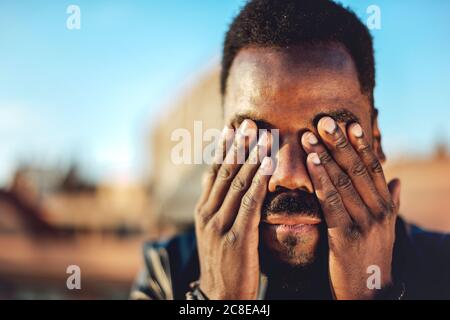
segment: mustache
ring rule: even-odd
[[[281,213],[292,214],[300,214],[315,217],[321,217],[321,208],[318,200],[315,195],[302,190],[291,190],[284,188],[279,188],[274,192],[267,194],[262,207],[262,216],[264,217],[273,214]]]

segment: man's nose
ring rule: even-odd
[[[313,194],[314,190],[305,165],[307,155],[304,151],[299,142],[287,142],[281,145],[276,155],[276,167],[270,180],[269,181],[269,192],[274,192],[279,187],[283,187],[292,190],[300,189]]]

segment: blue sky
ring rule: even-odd
[[[244,2],[240,0],[150,0],[95,0],[62,1],[4,0],[0,2],[0,125],[0,185],[6,182],[20,159],[31,159],[43,164],[67,163],[71,159],[77,159],[86,167],[89,176],[101,179],[114,174],[137,176],[141,173],[146,151],[144,147],[149,124],[156,121],[163,105],[178,93],[188,78],[219,57],[224,33],[232,18]],[[450,138],[450,22],[447,17],[450,10],[450,0],[380,1],[351,0],[342,2],[352,7],[363,20],[367,19],[366,8],[373,3],[381,8],[381,30],[372,30],[375,40],[377,67],[376,101],[381,113],[381,124],[387,154],[425,153],[430,151],[438,135]],[[81,30],[70,31],[66,27],[66,9],[72,3],[81,8]]]

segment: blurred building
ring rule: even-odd
[[[58,168],[38,168],[30,165],[18,169],[8,190],[0,190],[0,271],[0,299],[87,299],[126,299],[132,283],[142,264],[141,248],[145,239],[161,237],[163,230],[158,227],[151,210],[151,199],[147,187],[136,184],[102,184],[94,185],[86,181],[73,166],[70,170],[62,170]],[[67,277],[66,268],[71,265],[78,265],[82,270],[82,291],[69,291],[66,286]]]
[[[3,191],[3,197],[0,201],[0,205],[7,203],[17,212],[16,216],[24,219],[26,224],[32,218],[40,219],[55,229],[68,230],[75,232],[107,232],[124,234],[129,233],[152,232],[156,224],[151,209],[151,196],[147,187],[139,184],[121,183],[102,183],[95,185],[83,178],[75,165],[66,170],[58,168],[41,168],[28,165],[19,168],[15,173],[14,178],[8,191]],[[0,227],[2,220],[0,216]]]
[[[401,198],[401,214],[409,220],[423,227],[438,231],[450,232],[450,156],[445,145],[440,143],[436,145],[435,153],[426,156],[418,157],[404,157],[388,164],[385,169],[386,176],[390,178],[399,177],[402,183]]]
[[[171,159],[171,151],[178,141],[171,141],[171,136],[173,131],[180,128],[187,128],[194,135],[194,121],[202,121],[203,130],[215,128],[220,130],[223,125],[222,118],[221,98],[219,94],[219,68],[215,67],[200,74],[194,83],[180,96],[171,104],[163,108],[163,115],[149,135],[150,144],[149,155],[152,165],[148,170],[152,187],[156,215],[161,219],[169,223],[174,220],[178,225],[191,223],[193,211],[200,189],[201,172],[205,169],[204,165],[175,165]]]

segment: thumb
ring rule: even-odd
[[[397,177],[389,182],[388,187],[390,193],[396,209],[398,210],[400,206],[400,199],[401,187],[401,183],[399,179]]]

